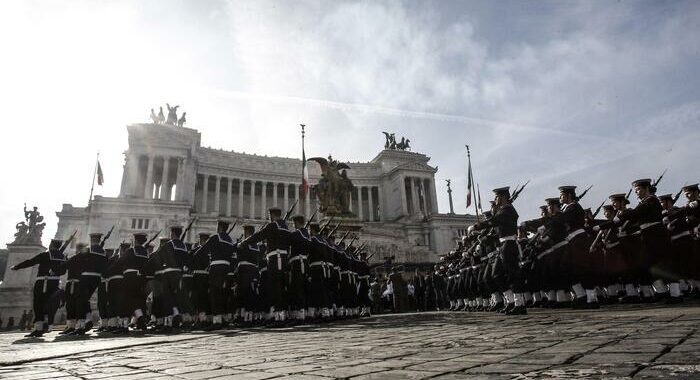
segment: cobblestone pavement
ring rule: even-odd
[[[519,379],[552,378],[700,378],[700,306],[695,304],[675,307],[647,306],[609,307],[594,311],[534,310],[528,316],[508,317],[491,313],[428,313],[381,316],[320,326],[305,326],[292,328],[231,330],[221,333],[193,333],[164,336],[70,338],[62,340],[52,333],[42,340],[26,340],[18,333],[0,334],[0,378],[19,379],[99,379],[103,378],[136,379],[174,378],[179,379],[229,378],[242,379],[289,378],[309,379],[340,378],[367,379]]]

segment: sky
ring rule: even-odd
[[[532,181],[516,202],[522,221],[536,216],[545,197],[556,196],[558,185],[594,186],[581,204],[594,208],[611,193],[626,192],[635,178],[655,177],[668,168],[658,193],[676,192],[683,184],[700,182],[698,143],[700,136],[700,3],[696,1],[348,1],[185,1],[3,0],[0,4],[0,92],[2,185],[0,189],[0,247],[12,241],[16,223],[23,220],[22,205],[37,206],[46,218],[45,243],[56,233],[56,214],[64,203],[86,206],[98,151],[106,182],[94,194],[118,196],[127,141],[127,124],[148,121],[149,110],[170,103],[187,112],[187,126],[201,131],[203,145],[242,152],[300,158],[299,123],[307,124],[307,156],[331,154],[342,161],[370,161],[384,146],[383,130],[410,138],[413,150],[427,155],[438,169],[436,176],[440,212],[449,211],[444,179],[452,179],[456,212],[465,212],[466,144],[471,148],[473,168],[484,202],[492,196],[489,189]]]

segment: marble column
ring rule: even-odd
[[[163,166],[163,171],[161,179],[161,185],[160,190],[159,199],[164,200],[170,200],[170,188],[168,184],[169,176],[169,157],[165,156]]]
[[[438,207],[437,195],[436,190],[435,182],[430,180],[428,180],[429,187],[430,191],[432,210],[432,212],[437,214],[439,212]]]
[[[416,215],[420,213],[419,199],[418,194],[417,188],[416,179],[415,177],[410,177],[410,182],[412,198],[412,201],[414,213]]]
[[[220,212],[220,191],[221,177],[217,175],[215,177],[214,208],[214,214],[218,216]]]
[[[148,167],[146,177],[144,193],[144,199],[153,199],[153,175],[154,157],[150,156],[147,156],[148,162]]]
[[[237,214],[240,218],[244,216],[243,208],[244,200],[244,184],[245,180],[241,178],[239,178],[239,184],[238,205]]]
[[[176,188],[175,199],[178,201],[182,201],[184,192],[184,177],[183,179],[184,171],[184,165],[185,159],[179,157],[177,160],[176,183],[175,181]]]
[[[209,179],[209,175],[207,174],[203,174],[203,186],[202,207],[202,213],[206,214],[207,212],[208,191],[209,191],[208,187]]]
[[[353,201],[352,190],[351,193],[349,197],[349,203],[348,207],[350,212],[354,212],[353,203]]]
[[[228,178],[227,191],[227,199],[226,216],[228,217],[232,216],[232,196],[233,178],[231,177],[232,178]]]
[[[310,216],[311,204],[311,198],[310,193],[311,193],[310,189],[307,190],[305,194],[305,201],[304,199],[305,209],[304,214],[307,218],[308,217]],[[300,187],[300,186],[301,185],[297,186]]]
[[[288,183],[284,183],[284,191],[283,195],[284,203],[283,208],[285,208],[289,207],[289,185]]]
[[[250,182],[251,186],[250,203],[250,217],[251,219],[255,219],[255,187],[256,181],[252,180]]]
[[[422,201],[423,211],[424,215],[428,216],[428,206],[426,194],[425,190],[424,181],[422,178],[418,178],[419,184],[420,194],[422,194]]]
[[[382,213],[384,209],[383,199],[382,194],[381,192],[382,188],[378,186],[377,189],[377,221],[379,221],[383,220]]]
[[[261,192],[261,196],[262,200],[261,205],[261,210],[262,210],[261,214],[264,218],[267,214],[267,188],[268,182],[264,181],[262,181]]]
[[[373,188],[374,187],[371,186],[367,187],[368,191],[368,201],[369,217],[369,221],[374,223],[375,219],[375,211],[374,207],[373,190],[372,192]]]
[[[404,176],[400,176],[400,192],[402,211],[403,215],[408,215],[408,204],[406,190],[406,181]]]
[[[279,207],[278,200],[278,186],[279,184],[275,182],[272,183],[273,187],[273,206],[275,207]]]
[[[357,187],[358,201],[358,209],[359,211],[358,216],[360,220],[360,221],[364,221],[363,203],[362,196],[362,192],[363,186],[359,186]]]

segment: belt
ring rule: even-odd
[[[550,254],[556,250],[566,245],[569,242],[566,240],[564,240],[554,245],[548,249],[538,255],[537,258],[539,259],[545,256]]]
[[[188,278],[192,278],[193,276],[193,274],[189,273],[185,273],[181,276],[184,278],[186,277]]]
[[[516,235],[510,235],[512,236],[508,236],[500,238],[499,237],[499,241],[502,243],[506,241],[516,241],[517,239]]]
[[[140,271],[136,269],[127,269],[123,271],[123,275],[126,275],[128,273],[137,273],[135,274],[140,275]]]
[[[305,274],[305,269],[304,260],[307,260],[307,256],[305,255],[298,255],[289,259],[289,263],[291,263],[298,260],[300,261],[301,269],[301,273],[304,274]]]
[[[83,276],[87,276],[100,277],[103,276],[99,273],[95,272],[82,272],[81,275]]]
[[[671,240],[675,240],[682,237],[691,235],[690,231],[686,231],[680,233],[672,236],[671,239]]]
[[[230,262],[227,260],[215,260],[210,263],[210,267],[212,265],[230,265]]]
[[[570,233],[566,238],[567,241],[569,241],[573,239],[575,237],[581,234],[581,233],[585,233],[585,229],[581,228]]]
[[[110,280],[119,279],[123,279],[123,275],[115,275],[106,279],[105,284],[105,292],[109,292],[109,284]]]
[[[357,277],[360,279],[369,279],[369,275],[364,275],[362,276]]]
[[[49,281],[54,280],[58,281],[60,277],[56,276],[40,276],[42,277],[37,277],[36,281],[42,281],[43,283],[43,288],[42,292],[45,293],[47,290],[47,286]]]
[[[611,243],[606,243],[605,246],[607,249],[611,249],[619,245],[621,243],[618,241]]]
[[[640,226],[640,230],[643,230],[656,225],[660,224],[662,222],[660,222],[656,221],[658,222],[653,222],[641,224]]]
[[[253,263],[246,261],[239,261],[238,264],[238,266],[242,266],[243,265],[257,267],[257,265]]]
[[[167,269],[160,270],[155,272],[155,274],[163,274],[171,272],[181,272],[181,269],[179,268],[165,268]]]
[[[277,258],[277,267],[280,272],[282,269],[282,255],[286,255],[288,254],[285,250],[278,249],[267,254],[266,257],[269,263],[270,258],[276,256]]]
[[[207,275],[210,273],[206,270],[198,269],[200,270],[193,270],[192,273],[195,274],[203,274]]]

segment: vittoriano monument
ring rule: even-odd
[[[350,211],[350,199],[354,186],[348,177],[346,170],[351,169],[346,163],[339,162],[335,160],[329,155],[327,159],[320,157],[309,158],[308,161],[316,161],[321,167],[322,173],[317,185],[312,187],[317,198],[320,204],[319,210],[326,215],[351,216],[354,214]]]

